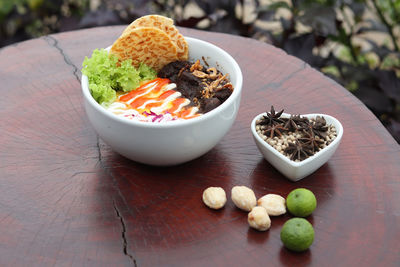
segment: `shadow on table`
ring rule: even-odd
[[[253,188],[262,189],[262,194],[275,193],[286,197],[291,190],[302,187],[310,189],[316,196],[319,205],[333,197],[335,193],[335,177],[333,172],[333,168],[330,167],[329,161],[314,173],[297,182],[293,182],[284,177],[285,176],[275,169],[269,162],[262,158],[258,163],[250,176],[250,180]]]
[[[265,244],[269,238],[270,232],[270,231],[261,232],[249,227],[249,228],[247,232],[247,242],[251,244],[260,245]]]
[[[282,247],[280,251],[280,261],[282,265],[287,266],[307,266],[310,264],[312,257],[312,253],[310,249],[307,250],[303,252],[294,252],[290,251],[283,246]],[[295,254],[296,257],[293,257],[293,254]]]
[[[242,212],[236,211],[232,203],[228,202],[224,209],[217,211],[212,210],[206,207],[201,200],[203,190],[209,186],[220,186],[226,189],[231,187],[232,165],[228,163],[222,150],[217,147],[201,157],[185,164],[169,167],[155,167],[133,162],[105,147],[102,151],[102,168],[99,168],[99,178],[101,174],[107,181],[108,186],[99,193],[97,206],[106,206],[114,200],[114,208],[119,211],[119,216],[124,219],[126,230],[126,239],[132,241],[133,250],[144,250],[156,248],[163,249],[173,247],[184,248],[187,244],[204,240],[212,239],[216,236],[229,239],[229,235],[226,231],[226,227],[241,224]],[[200,247],[206,251],[207,248],[200,242]]]

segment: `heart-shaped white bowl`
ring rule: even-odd
[[[314,154],[314,155],[302,161],[298,162],[293,161],[286,157],[261,138],[256,131],[256,121],[267,115],[267,113],[263,113],[256,116],[251,123],[251,129],[256,145],[266,160],[291,181],[297,181],[309,175],[315,171],[329,160],[339,146],[343,133],[343,128],[341,123],[334,117],[324,114],[312,114],[300,115],[309,119],[319,116],[323,116],[328,124],[335,126],[337,134],[337,136],[328,146]],[[290,114],[284,113],[280,116],[283,118],[289,118]]]

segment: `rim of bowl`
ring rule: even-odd
[[[266,112],[256,115],[251,123],[251,130],[254,137],[265,147],[273,152],[277,157],[295,167],[300,167],[304,165],[318,157],[323,150],[319,151],[313,155],[302,161],[298,162],[293,161],[289,159],[279,152],[259,136],[255,128],[256,121],[262,116],[266,116],[267,114]],[[311,118],[318,116],[323,116],[324,118],[328,118],[336,123],[338,127],[335,126],[337,131],[337,137],[326,147],[332,146],[332,147],[340,141],[343,135],[343,127],[339,120],[332,116],[326,114],[318,113],[311,113],[309,114],[301,114],[301,116]],[[282,113],[282,117],[286,118],[292,115],[287,113]]]
[[[191,42],[198,42],[207,47],[212,49],[217,50],[218,53],[223,55],[233,67],[234,70],[237,76],[237,79],[233,92],[226,101],[216,108],[202,115],[192,119],[175,121],[161,122],[163,123],[146,122],[131,120],[126,119],[116,115],[108,111],[98,103],[94,99],[91,94],[89,88],[88,79],[86,75],[82,74],[81,83],[82,91],[84,96],[88,101],[95,109],[108,117],[116,120],[124,124],[148,127],[153,128],[178,127],[186,125],[191,125],[217,115],[218,111],[231,104],[240,95],[242,88],[243,80],[243,76],[240,68],[237,62],[231,55],[221,48],[215,45],[205,41],[196,38],[190,37],[185,37],[185,39]],[[104,49],[108,50],[112,47],[110,46]]]

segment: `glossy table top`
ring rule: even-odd
[[[179,266],[289,266],[300,265],[323,266],[400,266],[400,148],[378,120],[363,104],[342,87],[301,61],[272,46],[250,39],[223,34],[181,29],[184,35],[209,41],[223,48],[235,58],[241,67],[244,78],[242,101],[238,117],[231,130],[215,148],[200,158],[176,167],[159,168],[142,165],[128,160],[113,152],[97,135],[89,123],[84,111],[80,83],[80,67],[85,56],[90,56],[93,49],[110,46],[123,30],[123,26],[90,29],[51,35],[0,49],[0,79],[1,83],[0,124],[0,265],[5,266],[152,266],[156,265]],[[340,120],[344,128],[342,143],[332,158],[315,173],[296,183],[290,182],[263,159],[251,136],[250,123],[254,116],[269,109],[271,105],[293,114],[322,113],[331,115]],[[245,185],[253,189],[258,197],[268,193],[276,193],[285,196],[294,188],[305,187],[315,192],[319,206],[308,219],[315,228],[315,241],[308,251],[294,254],[283,247],[279,236],[282,224],[292,217],[288,214],[272,218],[272,227],[266,232],[258,232],[249,228],[246,213],[234,207],[230,199],[222,211],[209,210],[201,201],[202,190],[210,186],[222,186],[230,197],[230,189],[236,185]]]

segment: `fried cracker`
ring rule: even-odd
[[[174,21],[171,19],[163,16],[157,15],[148,15],[139,18],[132,22],[124,31],[122,35],[127,32],[135,28],[142,27],[154,27],[159,29],[163,31],[170,36],[177,48],[178,58],[180,60],[188,60],[188,45],[184,37],[182,36],[174,25]]]
[[[115,41],[111,48],[110,53],[115,55],[122,61],[128,59],[132,59],[132,64],[137,67],[141,61],[158,71],[164,66],[169,63],[178,60],[177,50],[176,46],[169,35],[168,35],[163,31],[154,27],[140,27],[138,28],[133,28],[126,31]]]

